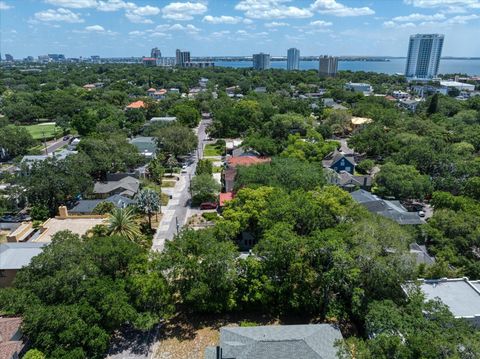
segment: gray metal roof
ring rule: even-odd
[[[454,279],[424,280],[419,281],[420,287],[427,300],[432,300],[436,298],[440,299],[444,304],[448,306],[450,310],[455,317],[470,318],[480,316],[480,293],[477,281],[471,282],[466,278],[458,278]],[[410,286],[414,285],[416,282],[408,282],[403,288],[408,294]]]
[[[292,358],[313,359],[335,359],[337,350],[334,346],[335,341],[343,339],[340,331],[334,326],[327,324],[313,324],[311,325],[279,325],[247,327],[222,327],[220,330],[220,346],[222,350],[222,358],[249,359],[288,359]],[[210,349],[205,352],[211,356],[214,352]]]
[[[0,244],[0,270],[19,269],[29,264],[32,258],[36,256],[41,253],[43,249],[48,243],[19,242],[17,243],[10,243]]]

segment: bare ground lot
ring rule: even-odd
[[[319,323],[311,318],[303,318],[299,316],[294,316],[278,318],[269,316],[264,316],[257,314],[225,314],[220,316],[208,315],[180,315],[175,317],[170,320],[160,329],[157,343],[154,344],[152,359],[200,359],[204,358],[204,351],[207,346],[218,344],[219,338],[219,329],[223,326],[238,326],[243,322],[255,323],[259,325]]]

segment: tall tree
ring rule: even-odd
[[[109,216],[108,221],[108,226],[110,234],[115,235],[121,236],[126,238],[133,242],[138,239],[141,235],[140,231],[137,224],[135,220],[135,216],[132,208],[127,207],[126,209],[121,208],[117,208],[112,211]]]
[[[149,189],[144,189],[137,194],[136,199],[136,204],[140,211],[148,216],[149,228],[151,228],[151,218],[153,214],[159,212],[161,207],[161,202],[160,197],[156,191]]]

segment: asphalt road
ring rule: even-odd
[[[204,141],[206,137],[206,129],[211,122],[211,119],[201,121],[198,128],[196,129],[198,140],[197,157],[196,155],[194,161],[187,169],[187,173],[181,173],[180,179],[172,191],[172,197],[169,201],[168,205],[162,208],[163,216],[153,240],[152,250],[159,251],[163,251],[166,240],[172,240],[177,232],[185,223],[187,219],[187,214],[189,206],[190,196],[189,187],[190,189],[190,179],[194,176],[198,160],[202,158],[203,152]]]
[[[62,138],[56,141],[51,142],[47,142],[47,151],[49,154],[52,153],[58,149],[69,143],[69,140],[65,140],[64,142],[63,137]]]

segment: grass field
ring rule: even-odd
[[[54,122],[47,122],[49,123],[37,124],[33,125],[23,126],[22,127],[26,128],[29,133],[31,134],[34,139],[38,140],[42,140],[44,135],[47,140],[53,139],[56,135],[57,137],[61,135],[61,130],[60,128],[56,126]]]
[[[205,146],[203,154],[205,156],[220,156],[223,154],[223,150],[224,150],[223,146],[219,146],[214,144],[209,144]]]

